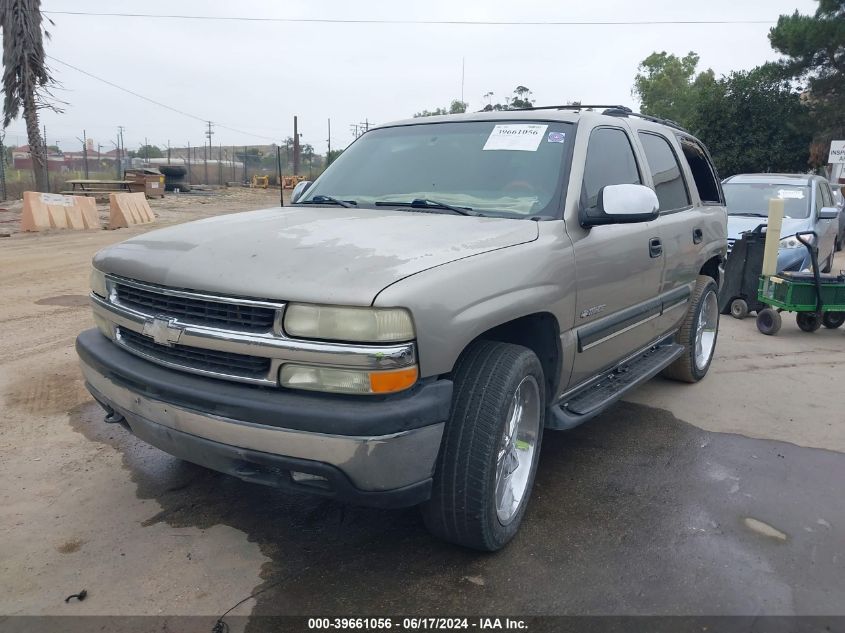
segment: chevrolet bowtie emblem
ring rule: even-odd
[[[152,337],[155,343],[166,346],[172,346],[179,341],[183,329],[175,324],[175,319],[158,318],[158,317],[146,321],[143,328],[143,334]]]

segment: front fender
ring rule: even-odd
[[[575,308],[575,265],[571,243],[560,222],[544,223],[557,226],[560,230],[543,230],[536,241],[509,247],[462,259],[415,274],[391,285],[378,294],[373,305],[404,307],[411,311],[415,323],[421,376],[431,376],[449,373],[463,350],[469,343],[490,329],[518,318],[541,312],[550,313],[557,319],[561,334],[572,328]]]

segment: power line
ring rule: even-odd
[[[50,55],[45,55],[50,59],[96,80],[148,102],[176,113],[202,122],[205,124],[210,123],[208,119],[179,109],[160,102],[91,73],[71,64]],[[272,141],[276,142],[276,138],[248,132],[227,126],[216,122],[215,126],[240,134]]]
[[[668,25],[735,25],[776,24],[774,20],[628,20],[614,21],[610,20],[526,21],[468,20],[422,20],[400,19],[285,18],[263,17],[167,14],[125,13],[68,11],[41,11],[45,14],[60,15],[109,17],[194,20],[288,23],[349,24],[397,25],[457,25],[480,26],[645,26]]]

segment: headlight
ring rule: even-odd
[[[289,336],[319,339],[358,342],[387,342],[408,341],[414,339],[414,329],[410,314],[407,310],[399,308],[375,308],[326,306],[307,304],[289,304],[285,310],[284,329]]]
[[[412,386],[417,382],[418,372],[416,366],[386,371],[373,371],[340,369],[291,364],[285,364],[280,371],[280,382],[282,386],[297,389],[338,393],[359,394],[385,394],[399,392]]]
[[[785,249],[806,248],[806,246],[802,243],[793,235],[781,239],[779,243],[779,248]],[[810,238],[810,243],[812,243],[812,238]]]
[[[105,274],[101,271],[95,268],[92,268],[89,279],[90,285],[92,292],[103,298],[108,297],[108,291],[106,283]]]

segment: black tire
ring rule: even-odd
[[[845,312],[827,312],[823,314],[822,323],[827,329],[835,329],[841,327],[845,321]]]
[[[718,331],[719,312],[718,307],[718,287],[716,281],[709,276],[699,275],[692,293],[688,310],[684,320],[675,338],[676,342],[684,346],[684,353],[661,373],[671,379],[689,383],[694,383],[700,380],[706,375],[715,352],[715,347]],[[705,303],[705,299],[712,294],[717,303],[716,316],[716,336],[713,341],[713,349],[703,368],[698,366],[695,359],[697,327],[699,316]]]
[[[833,252],[832,252],[824,268],[822,268],[821,272],[824,273],[830,273],[832,269],[834,256]]]
[[[744,319],[748,316],[749,312],[749,307],[747,303],[744,299],[740,298],[735,298],[731,303],[730,308],[730,312],[733,317],[740,320]]]
[[[802,331],[810,333],[817,331],[822,326],[822,320],[818,314],[810,312],[800,312],[796,314],[796,321],[798,326]]]
[[[540,451],[545,413],[545,385],[542,367],[536,355],[523,346],[484,340],[474,343],[463,352],[453,372],[454,388],[452,411],[444,431],[434,476],[431,497],[421,508],[425,524],[431,533],[449,542],[484,551],[495,551],[507,544],[517,532],[529,500]],[[498,518],[495,490],[497,458],[511,403],[518,386],[528,376],[533,377],[539,388],[539,426],[526,487],[516,511],[505,525]]]
[[[765,335],[775,335],[781,329],[782,323],[782,319],[779,312],[771,308],[766,308],[758,312],[756,323],[758,330]]]

